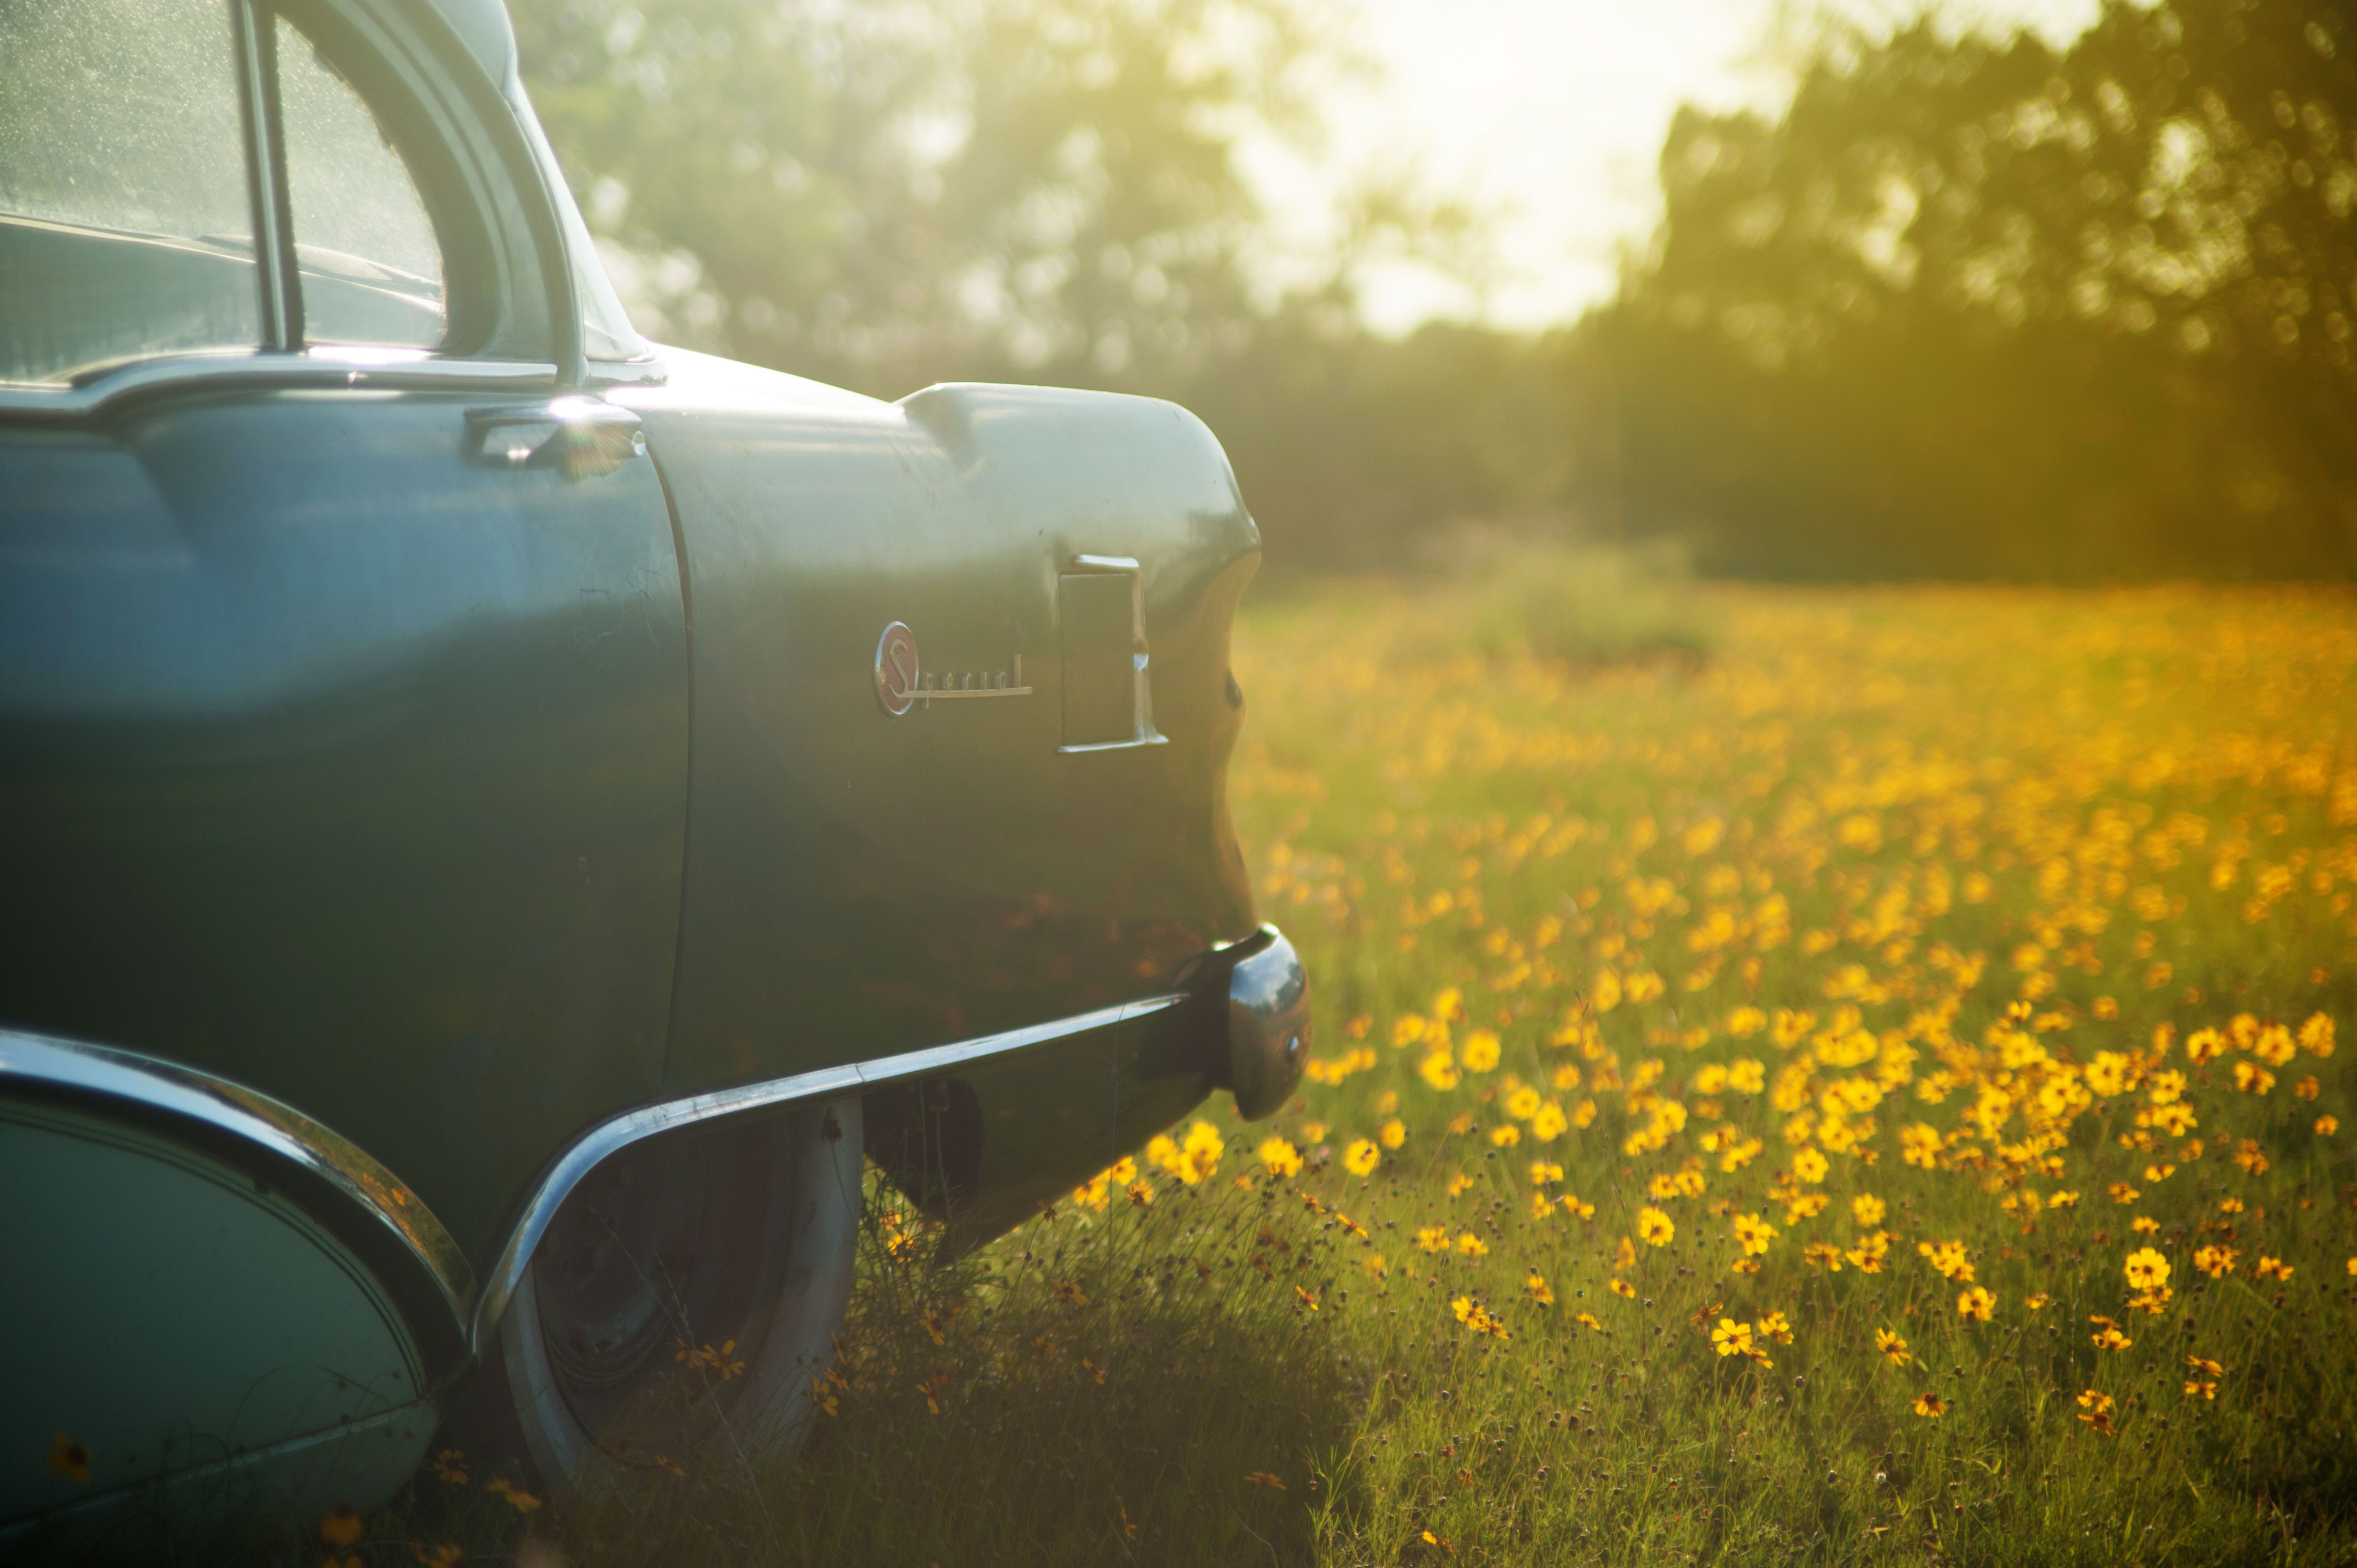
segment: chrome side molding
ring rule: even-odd
[[[996,1034],[648,1105],[612,1116],[575,1139],[544,1171],[508,1231],[507,1241],[480,1287],[454,1239],[415,1194],[388,1169],[331,1130],[267,1095],[190,1068],[115,1049],[0,1028],[0,1094],[27,1091],[107,1102],[198,1138],[267,1178],[297,1172],[343,1201],[317,1216],[352,1240],[355,1229],[378,1233],[377,1262],[397,1258],[388,1289],[425,1282],[441,1311],[414,1326],[477,1355],[487,1346],[557,1210],[591,1169],[634,1144],[665,1133],[806,1101],[861,1093],[1129,1023],[1211,998],[1177,991]],[[1238,1099],[1263,1116],[1275,1109],[1297,1078],[1307,1038],[1306,983],[1289,944],[1270,927],[1222,954],[1231,1026],[1231,1063],[1255,1063],[1254,1095]]]
[[[631,1145],[660,1134],[808,1101],[860,1093],[1146,1017],[1189,1002],[1190,996],[1180,992],[1118,1004],[1054,1021],[864,1062],[846,1064],[647,1106],[609,1118],[578,1138],[557,1157],[536,1183],[482,1289],[472,1316],[471,1342],[478,1355],[488,1344],[556,1212],[581,1180],[598,1165]]]

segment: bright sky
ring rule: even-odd
[[[1307,225],[1347,172],[1417,163],[1431,188],[1462,195],[1497,215],[1501,272],[1485,302],[1418,267],[1389,268],[1367,284],[1366,315],[1380,330],[1399,331],[1435,315],[1525,328],[1568,320],[1612,292],[1621,248],[1642,243],[1659,219],[1653,162],[1676,105],[1780,107],[1791,87],[1766,52],[1779,0],[1353,0],[1363,21],[1357,43],[1378,64],[1383,80],[1364,88],[1336,88],[1328,97],[1331,146],[1314,167],[1271,156],[1254,159],[1266,189]],[[1969,0],[1943,7],[1945,15],[2002,29],[2029,25],[2061,44],[2093,21],[2099,0]],[[1848,0],[1843,9],[1867,19],[1913,13],[1917,7],[1883,0]]]

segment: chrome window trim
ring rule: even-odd
[[[1179,1005],[1189,999],[1181,992],[1116,1004],[1062,1019],[864,1062],[850,1063],[651,1105],[612,1117],[574,1141],[543,1175],[510,1232],[509,1240],[489,1274],[475,1308],[471,1341],[478,1357],[483,1353],[538,1244],[566,1197],[594,1167],[633,1144],[662,1133],[805,1101],[866,1091],[1146,1017]]]
[[[586,386],[594,390],[610,387],[637,386],[658,386],[667,384],[670,378],[669,367],[660,354],[652,352],[626,360],[591,359],[587,361]]]
[[[131,399],[178,392],[282,388],[481,392],[488,390],[554,388],[559,370],[554,363],[440,358],[427,351],[325,346],[296,352],[241,350],[138,360],[110,368],[71,385],[0,381],[0,419],[89,420]]]
[[[517,199],[536,216],[533,249],[541,263],[551,330],[552,361],[442,357],[440,350],[360,345],[299,343],[300,297],[279,157],[280,130],[264,98],[262,31],[278,14],[263,0],[228,0],[248,207],[256,240],[254,262],[262,317],[256,344],[136,356],[80,375],[70,383],[0,381],[0,421],[84,421],[121,401],[190,385],[199,390],[228,381],[271,386],[475,391],[512,386],[527,391],[580,384],[595,377],[618,384],[662,381],[663,369],[651,355],[619,366],[585,363],[572,257],[549,177],[553,163],[513,70],[511,32],[506,36],[509,81],[487,79],[490,98],[517,121],[522,167],[506,167]],[[386,17],[424,16],[456,41],[468,65],[482,70],[480,43],[459,33],[439,0],[323,0],[381,30]],[[505,10],[494,3],[480,13],[507,27]]]
[[[373,1217],[434,1282],[456,1325],[463,1325],[476,1294],[472,1273],[458,1245],[425,1203],[393,1173],[330,1129],[270,1096],[194,1069],[131,1053],[13,1029],[0,1029],[0,1091],[27,1085],[75,1098],[129,1101],[160,1116],[169,1124],[199,1126],[226,1136],[232,1146],[261,1150],[322,1182],[350,1202],[352,1211]]]
[[[251,221],[255,254],[263,350],[283,350],[299,348],[302,329],[296,280],[288,264],[292,237],[281,227],[288,213],[287,194],[280,183],[283,134],[275,99],[274,35],[265,40],[263,29],[274,25],[274,17],[256,16],[255,0],[231,0],[231,6]]]

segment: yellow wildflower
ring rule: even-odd
[[[501,1497],[519,1513],[529,1513],[544,1507],[544,1500],[503,1477],[496,1477],[486,1485],[486,1490]]]
[[[1273,1176],[1285,1177],[1297,1174],[1302,1167],[1301,1155],[1292,1144],[1279,1136],[1271,1136],[1261,1144],[1255,1152],[1258,1159]]]
[[[54,1475],[85,1486],[90,1484],[90,1467],[93,1456],[91,1448],[72,1441],[62,1432],[54,1434],[47,1457],[48,1466]]]
[[[1968,1283],[1974,1280],[1974,1268],[1968,1260],[1967,1251],[1960,1240],[1937,1242],[1918,1242],[1918,1253],[1926,1258],[1936,1272],[1954,1283]]]
[[[2234,1248],[2217,1245],[2199,1247],[2193,1254],[2192,1262],[2197,1271],[2212,1279],[2222,1278],[2233,1272],[2240,1256]]]
[[[321,1543],[336,1551],[345,1551],[357,1544],[364,1532],[363,1520],[358,1511],[349,1504],[341,1504],[323,1517],[318,1529],[318,1537]]]

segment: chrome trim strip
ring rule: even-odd
[[[865,1062],[846,1064],[655,1104],[617,1115],[583,1134],[558,1157],[537,1184],[488,1277],[476,1305],[472,1327],[472,1348],[479,1358],[521,1282],[534,1250],[566,1197],[591,1169],[631,1144],[666,1132],[800,1101],[878,1088],[1155,1015],[1188,1001],[1186,993],[1171,993],[1106,1007],[1055,1021]]]
[[[299,347],[291,293],[293,284],[285,268],[287,252],[280,228],[283,201],[276,179],[275,127],[270,107],[273,69],[265,64],[264,48],[274,50],[274,37],[264,40],[260,29],[272,24],[257,18],[250,0],[233,0],[231,9],[235,38],[249,199],[259,290],[262,349],[281,351]]]
[[[1075,755],[1136,748],[1167,744],[1168,737],[1157,733],[1134,738],[1114,741],[1059,746],[1058,752],[1062,755]]]
[[[657,353],[650,353],[628,360],[587,360],[588,373],[584,385],[593,390],[627,386],[660,386],[667,384],[670,379],[669,366]]]
[[[382,1223],[432,1278],[449,1310],[452,1326],[464,1326],[476,1293],[472,1273],[456,1241],[425,1203],[395,1176],[357,1146],[282,1101],[201,1071],[127,1052],[0,1028],[0,1091],[15,1081],[135,1103],[177,1121],[203,1125],[308,1172]]]
[[[476,394],[504,389],[554,389],[558,367],[545,362],[437,359],[423,351],[318,348],[297,353],[245,350],[145,360],[101,371],[70,386],[48,386],[22,382],[0,384],[0,418],[14,416],[59,420],[89,419],[117,402],[139,395],[211,387],[311,388],[464,392]]]
[[[682,1128],[808,1101],[877,1089],[1154,1015],[1189,1001],[1187,993],[1170,993],[980,1037],[708,1092],[627,1111],[596,1125],[565,1148],[537,1182],[498,1260],[479,1289],[457,1245],[421,1199],[387,1169],[329,1129],[268,1096],[192,1069],[126,1052],[0,1028],[0,1090],[15,1079],[84,1094],[130,1101],[173,1118],[197,1122],[263,1149],[315,1175],[384,1223],[431,1276],[474,1354],[480,1356],[554,1215],[580,1180],[603,1161],[642,1140]]]

